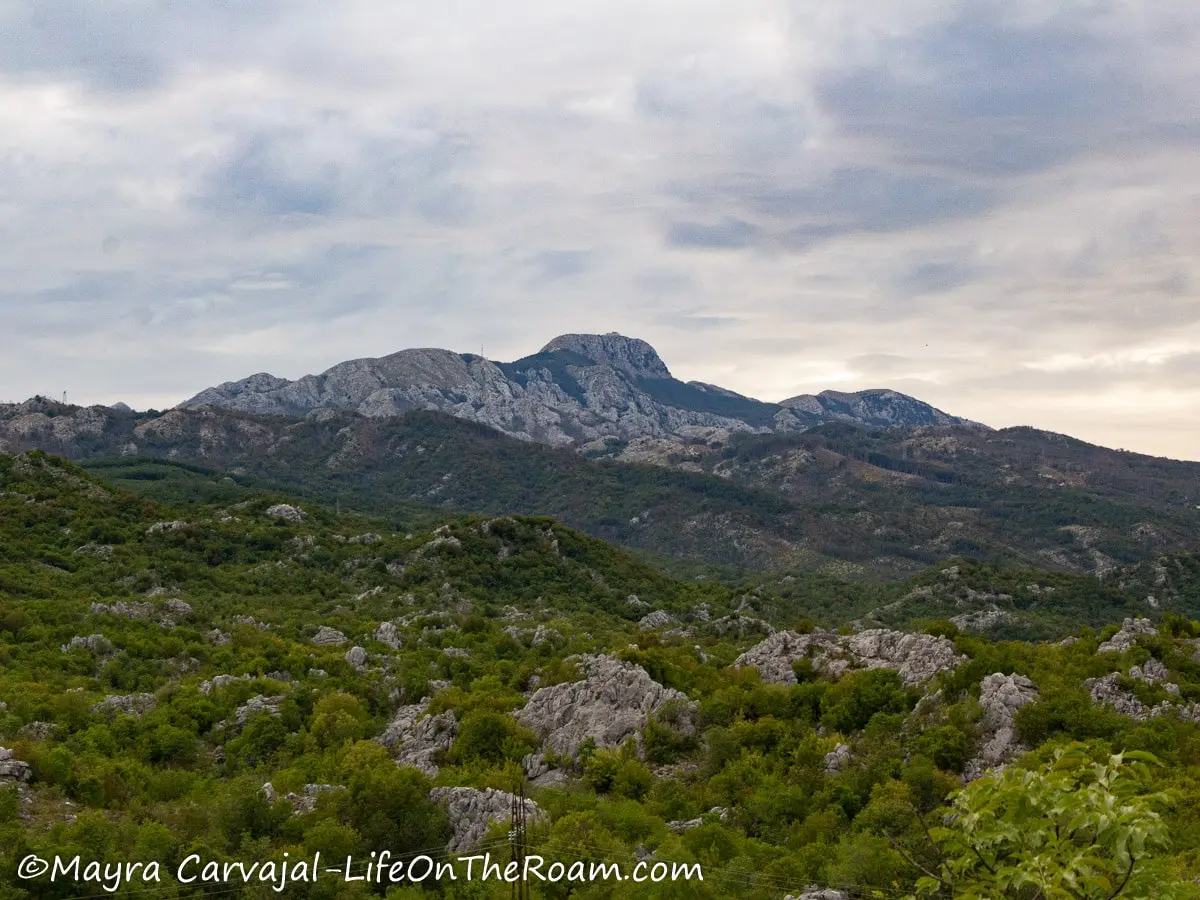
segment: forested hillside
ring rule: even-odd
[[[1086,832],[1086,811],[1057,840],[1086,854],[1094,880],[1071,896],[1106,897],[1125,879],[1122,896],[1186,896],[1200,869],[1200,636],[1194,559],[1181,555],[1123,571],[1118,581],[952,561],[901,584],[858,585],[800,573],[732,584],[670,578],[619,549],[544,518],[467,516],[410,528],[207,478],[192,502],[151,500],[116,487],[69,463],[36,453],[0,458],[0,746],[0,898],[102,895],[98,885],[19,879],[16,865],[29,854],[163,862],[163,879],[148,896],[204,897],[198,885],[178,886],[169,874],[191,853],[218,860],[354,856],[507,850],[511,791],[529,797],[529,845],[548,859],[699,862],[705,881],[672,884],[537,884],[535,897],[785,897],[820,887],[852,896],[948,896],[957,837],[941,830],[949,802],[978,803],[994,769],[1009,767],[993,806],[1015,790],[1079,801],[1115,751],[1126,818],[1103,834]],[[454,882],[391,888],[390,897],[508,897],[510,885]],[[293,897],[362,897],[382,888],[332,879],[287,887]],[[1020,860],[1012,835],[1039,835],[1051,812],[1035,806],[992,850]],[[949,618],[994,607],[1013,618],[991,623]],[[276,896],[268,887],[223,884],[224,896]],[[1008,628],[1045,641],[996,640]],[[1055,751],[1083,742],[1046,775]]]

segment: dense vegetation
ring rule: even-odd
[[[579,451],[524,442],[445,414],[419,411],[387,419],[327,411],[301,419],[198,409],[137,413],[36,401],[0,408],[0,452],[40,449],[83,462],[137,492],[170,500],[154,482],[172,466],[191,465],[254,488],[269,488],[308,500],[387,517],[400,528],[424,527],[451,513],[548,515],[586,533],[636,550],[677,573],[702,564],[739,572],[802,569],[859,580],[907,577],[953,555],[999,565],[1099,574],[1161,554],[1196,549],[1200,522],[1200,465],[1098,448],[1066,437],[1023,429],[993,431],[967,426],[880,430],[833,423],[794,435],[726,435],[684,443],[611,440]],[[688,387],[714,405],[742,401]]]
[[[220,860],[405,852],[444,847],[453,825],[428,790],[436,785],[515,789],[538,738],[509,714],[525,705],[533,688],[574,681],[577,654],[614,654],[695,703],[695,730],[652,716],[636,743],[582,749],[559,786],[526,788],[550,819],[531,829],[531,845],[548,859],[634,860],[643,856],[704,864],[703,884],[538,886],[544,897],[781,897],[815,883],[880,898],[950,890],[939,882],[968,838],[941,823],[951,803],[978,803],[981,789],[953,798],[986,733],[979,701],[981,680],[995,672],[1028,676],[1040,693],[1016,713],[1016,732],[1029,751],[1006,775],[1081,798],[1094,777],[1076,774],[1073,789],[1051,767],[1062,748],[1078,766],[1110,765],[1112,753],[1151,754],[1161,762],[1130,777],[1128,822],[1140,823],[1137,874],[1122,897],[1177,882],[1180,897],[1200,871],[1200,724],[1173,713],[1140,720],[1094,703],[1083,681],[1118,673],[1120,686],[1148,706],[1200,702],[1200,627],[1193,557],[1167,559],[1172,593],[1154,610],[1141,591],[1157,570],[1130,568],[1120,582],[955,561],[897,585],[859,585],[803,574],[735,582],[671,578],[628,553],[545,518],[461,516],[429,523],[377,520],[304,502],[302,515],[275,508],[280,499],[249,480],[184,469],[170,484],[173,502],[133,494],[59,459],[35,453],[0,460],[0,743],[32,768],[27,786],[0,785],[0,898],[65,898],[102,893],[93,885],[20,881],[14,867],[28,853],[108,860],[162,860],[165,880],[148,896],[202,896],[202,890],[164,882],[189,853]],[[924,685],[907,685],[890,668],[853,670],[835,679],[798,660],[795,684],[769,683],[734,660],[763,637],[755,621],[803,632],[858,620],[919,626],[950,639],[964,662]],[[434,777],[396,763],[377,738],[399,707],[427,698],[430,713],[453,712],[459,728]],[[1004,608],[1025,637],[1077,636],[1071,643],[985,639],[945,621],[958,608]],[[509,896],[509,886],[457,883],[391,889],[395,898]],[[1096,653],[1121,617],[1149,612],[1159,625],[1120,653]],[[1011,844],[991,846],[998,858],[1020,858],[1006,822],[1044,823],[1047,817],[1000,805],[990,807]],[[294,897],[366,896],[371,887],[332,879],[288,888]],[[1124,673],[1160,662],[1178,694]],[[285,798],[308,785],[332,785],[307,809]],[[1122,847],[1102,843],[1094,865],[1125,865]],[[276,896],[269,888],[226,886],[226,896]],[[638,622],[651,609],[670,614],[670,624],[646,628]],[[324,626],[349,637],[343,645],[313,642]],[[505,823],[498,823],[488,845],[503,855]],[[396,647],[377,639],[383,622],[393,622]],[[352,643],[366,650],[363,666],[347,658]],[[844,760],[833,767],[826,758],[844,744]],[[738,610],[739,629],[719,624]]]

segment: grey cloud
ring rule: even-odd
[[[380,216],[407,210],[432,224],[461,225],[471,213],[471,194],[455,177],[471,149],[465,138],[451,134],[413,140],[398,129],[396,134],[371,134],[339,113],[327,113],[313,118],[303,127],[257,131],[237,136],[230,151],[207,168],[191,201],[196,209],[223,216]]]
[[[749,245],[758,231],[755,227],[744,220],[730,217],[714,223],[709,223],[694,221],[676,221],[669,224],[667,230],[667,241],[671,246],[709,249],[737,249]]]
[[[982,274],[980,269],[972,264],[958,261],[937,260],[922,262],[911,267],[897,278],[896,285],[900,290],[908,294],[930,294],[946,292],[970,283],[975,280]]]
[[[590,254],[585,251],[548,250],[534,254],[529,263],[537,273],[539,278],[544,281],[554,281],[579,275],[587,271],[590,265]]]
[[[1136,62],[1138,49],[1131,35],[1102,33],[1086,11],[1062,12],[1051,21],[1028,25],[1015,24],[1012,6],[964,4],[955,18],[922,31],[885,41],[877,58],[868,65],[823,73],[816,86],[822,107],[849,133],[878,140],[901,159],[991,175],[1016,174],[1043,169],[1105,144],[1142,121],[1142,109],[1150,94]]]

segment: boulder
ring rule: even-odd
[[[28,782],[32,776],[32,769],[28,763],[14,758],[13,751],[7,748],[0,747],[0,782],[21,783]]]
[[[156,704],[155,696],[150,693],[138,693],[129,695],[108,695],[102,700],[91,707],[92,712],[99,713],[123,713],[132,717],[137,717],[154,708]]]
[[[307,514],[300,508],[287,504],[276,504],[266,509],[265,514],[269,517],[273,519],[285,521],[291,523],[298,523],[303,521],[307,518]]]
[[[346,635],[339,631],[327,626],[321,626],[312,639],[312,643],[318,646],[333,646],[342,644],[347,641]]]
[[[361,647],[355,646],[350,649],[345,655],[346,662],[356,669],[360,671],[365,668],[367,660],[367,655],[365,649]]]
[[[1157,636],[1159,633],[1148,618],[1125,618],[1120,630],[1108,640],[1101,644],[1096,651],[1100,653],[1114,652],[1121,653],[1136,645],[1138,635]]]
[[[400,707],[385,730],[376,740],[391,751],[398,765],[411,766],[434,778],[440,769],[434,760],[438,754],[449,750],[457,733],[457,719],[452,711],[447,711],[435,716],[428,715],[428,699],[420,703]]]
[[[489,788],[483,790],[467,787],[439,787],[432,790],[429,795],[430,799],[445,806],[455,833],[446,848],[449,853],[468,853],[480,847],[489,828],[493,823],[510,823],[514,802],[518,800],[513,794]],[[533,824],[546,821],[547,815],[537,804],[527,798],[523,802],[527,824]]]
[[[657,683],[640,666],[607,656],[573,657],[584,677],[580,681],[541,688],[534,692],[525,706],[514,714],[518,721],[535,732],[543,742],[543,751],[575,757],[584,741],[591,739],[599,748],[615,748],[630,736],[639,741],[650,716],[659,714],[670,705],[678,716],[673,726],[685,734],[693,733],[696,704],[680,692]]]
[[[773,634],[738,657],[735,667],[756,667],[764,681],[788,684],[797,683],[792,663],[810,657],[816,670],[830,677],[837,677],[851,668],[871,669],[886,668],[896,670],[906,687],[926,682],[941,672],[955,669],[965,658],[955,652],[952,642],[943,637],[899,632],[883,629],[872,629],[849,635],[839,635],[819,630],[808,634],[786,631]]]

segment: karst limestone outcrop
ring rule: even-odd
[[[1136,645],[1138,636],[1142,635],[1158,637],[1159,633],[1148,618],[1125,618],[1120,630],[1097,648],[1097,652],[1102,653],[1114,652],[1121,653]]]
[[[571,658],[583,676],[581,680],[541,688],[534,692],[525,706],[514,714],[519,723],[531,729],[541,739],[543,752],[575,757],[584,741],[591,740],[599,748],[617,747],[629,736],[640,742],[641,733],[652,715],[670,719],[670,724],[682,733],[693,733],[696,706],[685,694],[655,682],[641,666],[608,656],[591,655]]]
[[[612,437],[624,440],[668,436],[686,441],[698,429],[708,433],[798,431],[828,421],[847,421],[875,427],[951,424],[965,421],[895,391],[832,392],[794,397],[776,404],[759,401],[713,385],[675,380],[657,352],[644,340],[613,334],[565,334],[550,341],[537,353],[511,363],[498,363],[475,354],[430,348],[404,350],[381,358],[349,360],[320,373],[292,381],[262,373],[207,389],[181,404],[181,408],[213,407],[251,413],[319,416],[339,409],[369,416],[392,416],[419,409],[438,410],[492,427],[519,438],[553,444],[585,443]]]
[[[966,764],[963,776],[969,781],[976,780],[989,770],[1002,769],[1007,763],[1028,750],[1017,741],[1014,718],[1018,709],[1038,699],[1039,693],[1036,684],[1024,675],[995,673],[984,677],[980,687],[980,705],[983,711],[979,724],[982,742],[977,755]]]
[[[798,683],[792,663],[811,658],[815,671],[834,679],[849,670],[887,668],[896,670],[906,687],[923,683],[940,673],[956,668],[965,658],[955,652],[953,644],[944,637],[905,633],[882,629],[871,629],[850,635],[841,635],[819,630],[807,634],[785,631],[773,634],[738,657],[735,667],[756,667],[764,681],[788,684]]]
[[[428,699],[418,703],[400,707],[385,730],[376,740],[391,751],[398,764],[413,767],[432,777],[438,775],[439,767],[435,760],[439,754],[449,750],[457,733],[457,720],[452,710],[435,715],[428,715]]]
[[[453,835],[446,848],[449,853],[468,853],[480,848],[490,825],[509,822],[515,798],[513,794],[494,789],[478,789],[467,787],[437,787],[429,793],[430,799],[445,806],[454,831]],[[533,825],[546,820],[546,814],[533,800],[523,799],[527,825]]]

